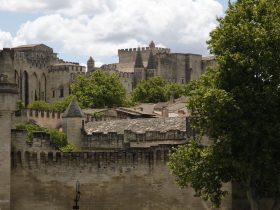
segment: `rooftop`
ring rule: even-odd
[[[144,133],[148,131],[158,131],[165,132],[171,130],[178,130],[185,131],[186,129],[186,118],[184,117],[175,117],[173,118],[158,118],[138,119],[118,120],[110,121],[106,121],[90,122],[85,125],[85,130],[88,135],[90,135],[95,132],[103,132],[101,133],[116,132],[123,135],[124,131],[125,130],[129,130],[133,132],[142,133]]]
[[[76,100],[72,100],[72,101],[69,105],[66,110],[63,114],[63,117],[66,118],[84,117],[84,115]]]

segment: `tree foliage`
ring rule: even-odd
[[[88,77],[81,76],[77,77],[75,81],[71,87],[72,93],[76,96],[78,100],[82,105],[83,107],[90,108],[101,108],[106,106],[109,107],[118,106],[122,106],[125,102],[125,97],[126,95],[125,90],[116,74],[108,74],[102,71],[97,70]]]
[[[71,144],[70,147],[67,140],[67,137],[65,133],[61,132],[56,129],[52,129],[44,128],[38,125],[30,123],[22,123],[16,125],[16,129],[20,129],[28,131],[27,132],[28,142],[33,142],[33,136],[34,132],[44,132],[50,135],[50,140],[52,144],[62,151],[66,151],[70,152],[68,151],[72,148]],[[67,148],[69,148],[68,149],[64,149]]]
[[[64,97],[62,100],[57,101],[53,103],[49,103],[42,101],[34,101],[30,103],[27,107],[27,108],[37,110],[53,111],[58,112],[64,112],[68,106],[75,97],[75,96],[72,95]]]
[[[170,83],[166,81],[159,77],[153,77],[149,79],[141,81],[137,86],[132,92],[131,94],[132,98],[132,100],[136,102],[151,103],[164,102],[170,99],[170,96],[174,95],[172,97],[177,98],[185,94],[185,86],[177,83]]]
[[[189,96],[188,107],[191,112],[191,119],[192,125],[198,135],[188,146],[181,147],[171,155],[169,164],[178,181],[181,186],[191,185],[201,197],[211,200],[215,205],[219,205],[222,197],[225,193],[221,188],[223,182],[238,182],[247,193],[248,200],[252,210],[259,209],[260,200],[267,196],[273,197],[275,202],[269,209],[279,209],[280,144],[280,58],[280,1],[270,0],[240,0],[230,5],[224,18],[219,19],[219,25],[210,35],[209,47],[219,63],[217,68],[209,71],[197,81],[191,82]],[[202,146],[200,141],[203,135],[208,135],[212,143],[209,147]]]

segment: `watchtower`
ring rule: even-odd
[[[87,62],[87,72],[90,73],[94,72],[95,68],[95,63],[94,59],[90,56],[90,57]]]
[[[82,132],[81,130],[83,126],[83,123],[85,119],[85,117],[81,109],[78,104],[78,102],[74,99],[69,105],[68,107],[62,116],[63,120],[63,131],[66,133],[68,142],[75,145],[75,146],[80,147],[80,145],[82,137]]]

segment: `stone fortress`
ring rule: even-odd
[[[69,93],[69,86],[75,74],[85,74],[85,68],[76,63],[69,63],[58,59],[56,54],[46,45],[30,45],[9,49],[2,49],[0,57],[0,210],[25,210],[30,209],[53,210],[61,210],[72,209],[76,182],[79,181],[81,185],[81,192],[80,209],[97,210],[140,210],[144,209],[159,210],[208,210],[212,209],[211,205],[199,198],[194,196],[194,191],[190,188],[180,189],[175,182],[175,178],[170,173],[167,166],[168,155],[173,148],[187,143],[188,139],[193,135],[186,117],[135,119],[92,122],[88,121],[76,101],[72,101],[64,113],[54,113],[42,111],[27,110],[34,123],[48,127],[53,128],[62,126],[63,130],[67,135],[67,141],[79,147],[79,152],[63,153],[51,143],[50,135],[45,132],[33,132],[33,140],[29,141],[27,131],[15,129],[14,125],[21,120],[15,115],[16,107],[16,102],[19,98],[26,104],[38,99],[50,102],[58,100]],[[142,74],[141,80],[156,74],[159,68],[157,61],[151,63],[152,52],[140,53],[140,49],[132,51],[120,51],[129,58],[131,53],[135,55],[135,60],[124,60],[118,64],[128,68],[129,62],[136,76]],[[233,188],[230,184],[224,186],[231,192],[223,201],[220,210],[246,210],[248,206],[242,197],[234,197]],[[94,60],[90,58],[88,64],[88,71],[95,71]],[[202,60],[198,58],[197,68],[202,71]],[[145,65],[153,66],[154,70],[149,72]],[[140,78],[133,78],[133,82],[137,82]],[[121,73],[117,68],[113,70]]]
[[[118,51],[119,63],[113,64],[109,64],[101,66],[101,70],[102,69],[109,72],[116,72],[119,76],[122,83],[126,89],[129,94],[136,86],[139,81],[144,80],[156,76],[158,76],[170,82],[174,82],[184,84],[194,79],[198,79],[201,74],[206,70],[206,68],[215,64],[215,60],[213,56],[203,57],[202,55],[187,53],[171,53],[171,50],[168,48],[162,48],[156,47],[154,42],[152,40],[148,47],[143,47],[124,49],[119,49]],[[89,66],[93,60],[89,60],[88,65],[88,70],[91,71],[95,69],[89,68]]]
[[[85,74],[86,68],[76,63],[70,62],[66,62],[58,58],[56,53],[53,52],[53,49],[43,44],[35,44],[31,45],[24,45],[13,48],[5,48],[0,51],[0,74],[4,74],[8,76],[9,82],[17,83],[19,99],[26,105],[35,100],[40,100],[50,102],[56,101],[70,94],[70,85],[73,79],[76,74]]]
[[[12,48],[5,48],[0,51],[0,74],[5,73],[11,82],[17,84],[18,88],[19,99],[26,105],[36,100],[40,100],[48,102],[53,102],[59,100],[68,95],[71,94],[70,85],[77,74],[86,74],[86,67],[82,66],[77,63],[64,61],[58,58],[57,54],[53,52],[53,49],[43,44],[31,44],[29,45],[24,45]],[[128,94],[134,89],[139,81],[147,79],[154,76],[159,76],[167,81],[180,83],[184,84],[191,80],[196,79],[203,73],[208,66],[214,65],[215,61],[214,57],[204,57],[201,55],[187,53],[171,53],[170,49],[156,47],[153,40],[148,47],[124,49],[118,49],[119,63],[115,64],[109,64],[101,66],[101,69],[109,73],[113,72],[117,73]],[[94,59],[91,56],[87,62],[88,73],[92,72],[96,70]]]

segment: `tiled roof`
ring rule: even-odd
[[[172,118],[154,118],[138,119],[116,120],[110,121],[106,121],[90,122],[85,125],[85,129],[86,133],[90,135],[94,132],[101,132],[105,133],[112,132],[116,132],[120,134],[124,134],[124,130],[129,130],[133,132],[141,133],[145,133],[147,131],[158,131],[165,132],[171,130],[178,130],[185,131],[186,129],[186,118],[184,117],[176,117]]]
[[[71,102],[62,116],[62,117],[67,118],[82,117],[84,117],[84,115],[76,100],[72,100],[72,102]]]

